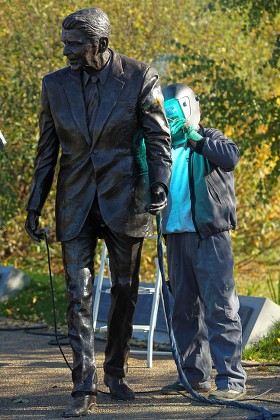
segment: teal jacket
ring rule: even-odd
[[[199,132],[204,138],[197,143],[195,148],[188,143],[191,149],[188,163],[190,188],[191,204],[192,217],[196,231],[200,239],[205,238],[213,234],[236,228],[237,221],[233,171],[239,162],[240,154],[237,145],[226,137],[220,130],[212,128],[204,128],[200,125]]]

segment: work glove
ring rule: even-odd
[[[194,126],[189,123],[187,119],[183,118],[176,118],[170,122],[170,129],[172,140],[172,144],[176,145],[177,144],[181,144],[185,141],[189,140],[200,141],[203,137],[195,130]],[[180,137],[180,131],[182,135],[181,139]],[[179,138],[178,136],[179,133]]]
[[[184,130],[185,135],[184,135],[186,140],[193,140],[197,142],[198,141],[202,140],[203,138],[195,129],[193,125],[186,126],[186,124]]]
[[[39,230],[38,231],[39,220],[39,216],[35,211],[31,210],[29,211],[28,211],[26,220],[25,224],[25,228],[27,233],[30,237],[32,239],[38,242],[40,242],[44,237],[44,232]]]
[[[187,122],[188,121],[184,118],[177,118],[175,119],[170,121],[169,125],[170,127],[171,136],[173,136],[181,131],[184,132],[185,126]]]
[[[164,209],[167,203],[167,193],[165,188],[162,184],[158,183],[155,183],[151,188],[151,199],[150,206],[145,208],[150,214],[155,215],[157,214]]]

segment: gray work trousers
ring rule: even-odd
[[[242,329],[240,318],[238,314],[239,302],[235,289],[233,274],[234,261],[231,243],[230,233],[226,231],[199,241],[196,233],[167,234],[166,241],[169,279],[174,300],[174,305],[172,317],[175,336],[182,360],[182,367],[190,384],[195,388],[201,387],[210,388],[211,363],[211,356],[217,372],[215,379],[217,388],[245,391],[246,374],[241,365]]]

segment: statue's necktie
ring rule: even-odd
[[[93,135],[93,130],[97,112],[98,111],[100,99],[98,87],[98,80],[99,82],[98,76],[94,75],[90,77],[86,87],[87,88],[86,97],[86,108],[88,121],[88,125],[91,136]]]

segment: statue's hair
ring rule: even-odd
[[[64,19],[62,23],[62,27],[67,30],[70,30],[75,28],[78,29],[86,35],[89,39],[94,40],[98,39],[101,37],[107,37],[109,40],[110,34],[110,22],[108,17],[105,12],[98,8],[84,8],[73,13],[68,16]]]

